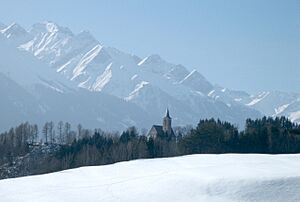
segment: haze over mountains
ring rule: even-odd
[[[41,124],[47,120],[60,121],[68,121],[74,124],[81,123],[86,127],[94,127],[111,130],[120,130],[132,125],[142,128],[149,128],[152,124],[160,122],[166,107],[170,108],[175,125],[195,124],[202,118],[217,118],[234,123],[242,127],[246,118],[257,118],[264,115],[271,116],[287,116],[293,121],[300,122],[300,93],[268,92],[261,92],[256,95],[250,95],[246,92],[231,90],[212,84],[196,70],[168,62],[156,54],[143,58],[123,52],[115,48],[102,45],[88,30],[75,34],[70,29],[58,25],[52,22],[35,23],[29,31],[16,24],[6,26],[0,22],[0,92],[2,96],[0,110],[1,114],[5,114],[0,121],[0,129],[3,130],[22,121],[29,121]]]

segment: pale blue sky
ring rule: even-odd
[[[1,0],[0,5],[0,21],[7,24],[16,22],[28,29],[32,23],[49,20],[68,27],[76,33],[82,30],[89,30],[102,44],[115,47],[120,49],[143,57],[153,53],[159,54],[168,61],[185,65],[190,70],[197,69],[212,82],[230,88],[255,92],[263,90],[276,90],[300,92],[300,0],[199,0],[191,1],[151,0],[147,1],[139,0],[118,1],[114,0],[103,1],[99,0],[53,0],[49,1],[33,0]]]

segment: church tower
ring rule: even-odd
[[[173,130],[171,124],[172,120],[169,114],[169,110],[167,108],[165,117],[163,119],[163,125],[153,125],[151,129],[149,131],[148,136],[154,138],[152,139],[161,138],[167,137],[170,140],[175,140],[176,138]]]
[[[172,122],[170,115],[169,116],[169,111],[167,108],[166,113],[166,114],[164,118],[163,119],[163,131],[168,134],[171,134],[172,133],[171,120]]]

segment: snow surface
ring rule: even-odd
[[[272,155],[250,154],[226,154],[224,155],[194,155],[170,158],[153,159],[124,162],[103,166],[83,167],[49,174],[2,180],[0,182],[0,199],[7,202],[25,201],[76,201],[165,201],[260,201],[283,201],[287,202],[292,201],[300,201],[300,155]]]
[[[300,118],[296,115],[300,113],[300,94],[298,93],[291,93],[275,91],[271,91],[273,92],[263,92],[256,95],[254,95],[250,96],[251,102],[247,105],[259,111],[268,116],[274,116],[272,117],[279,116],[277,117],[284,116],[289,117],[291,121],[297,122],[299,123]]]
[[[20,49],[31,53],[41,61],[45,63],[57,72],[65,76],[66,80],[70,80],[78,87],[97,93],[101,92],[109,94],[126,101],[135,104],[150,114],[152,120],[160,120],[164,111],[168,106],[176,115],[173,123],[176,125],[196,124],[200,118],[209,118],[213,117],[243,125],[246,118],[256,118],[260,117],[260,113],[243,105],[238,103],[234,104],[223,103],[220,101],[216,102],[214,98],[207,96],[207,93],[213,89],[213,85],[196,70],[190,72],[182,65],[177,65],[167,62],[157,54],[153,54],[143,59],[131,54],[125,53],[115,48],[103,46],[88,32],[85,31],[78,34],[74,34],[68,29],[51,22],[34,24],[29,33],[35,37],[26,43],[20,45]],[[240,108],[243,108],[243,113],[239,113]],[[143,85],[146,81],[148,85]]]
[[[97,119],[107,122],[118,123],[127,127],[134,123],[140,123],[139,127],[149,128],[153,123],[160,123],[162,114],[167,107],[172,111],[174,125],[198,124],[199,119],[212,117],[231,122],[242,128],[246,118],[259,118],[263,115],[274,116],[287,116],[299,122],[296,112],[300,111],[300,95],[289,94],[276,92],[270,92],[268,96],[261,96],[265,93],[252,96],[242,91],[235,91],[211,84],[202,74],[195,70],[190,71],[185,66],[168,62],[155,53],[143,59],[135,55],[123,52],[115,48],[104,46],[92,36],[91,32],[85,31],[75,34],[67,28],[48,21],[34,24],[28,32],[19,25],[15,23],[9,26],[0,24],[0,51],[1,58],[0,65],[0,72],[39,99],[37,106],[41,105],[43,109],[47,109],[47,113],[42,112],[45,120],[57,119],[61,116],[60,112],[54,117],[54,112],[47,100],[54,100],[43,92],[43,96],[35,91],[37,85],[42,85],[57,92],[65,93],[71,89],[75,95],[80,96],[76,91],[86,90],[90,92],[88,101],[96,94],[109,94],[111,99],[108,103],[119,103],[124,101],[134,107],[126,106],[123,114],[134,113],[129,117],[121,117],[121,111],[116,111],[117,107],[100,100],[93,105],[89,105],[87,111],[91,110],[96,113],[93,118],[95,125],[91,125],[92,128],[99,127]],[[108,120],[102,113],[108,104],[113,109],[105,109],[106,113],[114,114],[114,118]],[[74,120],[75,124],[82,122],[83,118],[82,114],[78,114]],[[41,117],[36,116],[26,118],[35,122],[40,121]],[[61,99],[61,103],[69,103],[68,95]],[[8,106],[0,105],[0,110],[8,110]],[[11,126],[5,124],[4,127],[0,124],[0,131]],[[78,104],[83,105],[88,104],[79,102],[70,108],[71,111]],[[126,128],[119,127],[113,129],[122,130]],[[141,116],[135,116],[143,110]],[[131,113],[127,110],[131,107]],[[99,108],[103,108],[100,113]]]
[[[23,43],[31,39],[32,38],[28,32],[27,34],[27,31],[19,25],[17,23],[13,23],[0,31],[10,42],[11,43],[16,45],[19,44]],[[1,24],[0,27],[1,29]]]
[[[256,104],[265,98],[271,93],[269,92],[262,92],[262,93],[257,96],[259,97],[257,97],[250,102],[251,103],[246,104],[247,106],[251,106]]]
[[[300,111],[296,111],[298,112],[292,112],[289,117],[291,121],[295,121],[300,122]]]

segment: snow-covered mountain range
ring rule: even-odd
[[[178,65],[167,62],[158,55],[154,54],[144,58],[139,57],[102,44],[87,31],[74,34],[70,29],[58,25],[52,22],[35,23],[28,31],[15,23],[9,26],[0,23],[0,88],[3,99],[1,102],[0,111],[12,117],[1,121],[0,128],[4,129],[18,122],[27,120],[40,123],[47,120],[60,121],[58,120],[69,121],[74,124],[81,123],[87,127],[100,127],[104,129],[123,129],[132,125],[148,128],[154,123],[159,123],[166,108],[170,108],[173,116],[174,125],[196,124],[202,118],[209,118],[213,117],[232,122],[242,127],[246,118],[257,118],[263,115],[274,116],[287,115],[291,120],[300,122],[300,94],[296,94],[277,92],[266,92],[255,95],[250,95],[245,92],[229,90],[211,83],[196,70],[191,71],[182,65]]]

